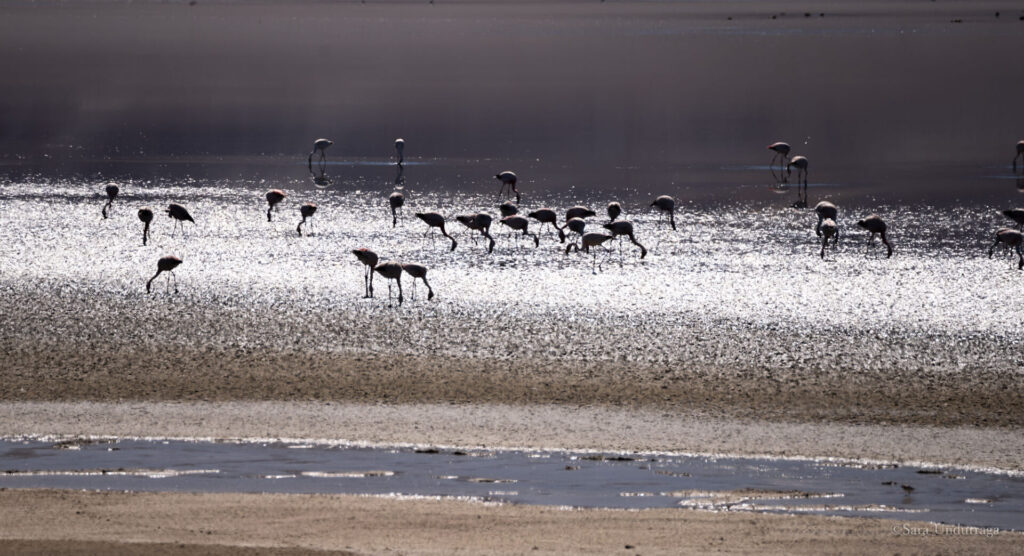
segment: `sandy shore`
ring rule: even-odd
[[[408,443],[468,447],[516,447],[587,450],[654,451],[812,457],[834,457],[993,468],[1024,471],[1024,430],[1003,428],[952,427],[775,422],[724,418],[697,413],[638,408],[572,407],[561,405],[437,404],[373,404],[305,402],[180,402],[174,403],[0,402],[0,436],[43,435],[196,438],[283,438],[394,444]]]
[[[294,495],[106,493],[0,490],[0,550],[35,553],[84,553],[101,551],[161,553],[262,554],[257,548],[288,548],[287,554],[303,554],[305,549],[338,551],[342,553],[401,553],[446,554],[457,552],[479,554],[551,553],[564,554],[622,553],[627,554],[668,554],[721,552],[810,554],[899,552],[904,553],[1010,553],[1018,550],[1024,537],[1017,533],[967,534],[963,531],[944,533],[927,524],[866,519],[711,513],[685,510],[614,511],[608,510],[567,510],[522,506],[496,506],[441,500],[398,500],[356,496]]]

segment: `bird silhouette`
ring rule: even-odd
[[[405,203],[405,198],[403,192],[396,191],[391,193],[388,200],[393,218],[393,227],[397,226],[398,213]]]
[[[404,161],[404,151],[405,141],[401,138],[396,139],[394,144],[397,154],[398,160],[397,164],[402,165]]]
[[[577,235],[573,240],[572,244],[575,245],[577,239],[581,239],[585,232],[586,222],[584,219],[578,217],[574,217],[567,220],[565,227]],[[569,248],[567,246],[567,254]]]
[[[1024,140],[1020,140],[1016,145],[1016,154],[1013,160],[1013,170],[1016,174],[1017,166],[1017,159],[1020,158],[1024,163]]]
[[[150,225],[154,217],[153,211],[150,208],[146,207],[138,210],[138,218],[144,223],[143,238],[143,245],[146,246],[148,241]]]
[[[173,271],[182,263],[181,259],[175,256],[166,256],[158,259],[158,269],[156,273],[146,284],[146,288],[147,294],[151,292],[151,284],[161,273],[168,272],[167,284],[173,276],[174,280],[175,293],[178,293],[176,278]]]
[[[105,191],[108,198],[107,202],[104,206],[101,212],[104,219],[108,218],[108,209],[110,209],[114,200],[115,200],[118,195],[120,190],[118,186],[113,184],[105,186]]]
[[[452,243],[450,251],[454,251],[457,246],[457,242],[445,229],[445,219],[441,214],[433,212],[428,213],[415,213],[415,216],[425,222],[429,227],[428,233],[433,233],[433,228],[439,228],[443,236],[447,237]]]
[[[647,250],[643,245],[639,243],[634,234],[634,228],[631,222],[622,220],[607,223],[602,226],[611,233],[613,237],[618,237],[620,240],[620,258],[622,253],[621,242],[621,238],[624,236],[628,238],[630,242],[637,246],[641,249],[641,253],[640,258],[643,259],[647,255]]]
[[[518,207],[514,204],[508,201],[502,203],[499,207],[499,211],[502,218],[518,214]]]
[[[620,203],[616,202],[610,202],[607,207],[607,213],[610,222],[614,222],[622,213],[622,209]]]
[[[312,228],[314,224],[313,223],[312,218],[317,211],[318,207],[315,203],[307,202],[300,206],[300,213],[302,218],[297,227],[298,236],[302,237],[302,226],[309,218],[309,224],[308,228]]]
[[[373,272],[379,261],[378,255],[369,249],[362,248],[351,251],[365,267],[364,272],[364,298],[373,298]]]
[[[401,283],[401,276],[403,269],[399,263],[392,261],[381,263],[374,267],[374,271],[381,275],[388,280],[389,294],[389,307],[392,306],[392,292],[391,279],[396,281],[398,289],[398,297],[399,305],[403,304],[403,295]]]
[[[774,153],[769,165],[774,175],[774,165],[777,159],[780,164],[779,168],[781,173],[783,166],[783,162],[788,162],[788,156],[791,150],[790,144],[783,142],[776,142],[767,146],[767,149],[773,151]]]
[[[674,214],[675,202],[673,198],[667,195],[663,195],[656,198],[651,204],[651,206],[655,207],[662,213],[667,213],[669,217],[670,223],[673,230],[676,230],[676,226],[674,218]]]
[[[814,210],[818,218],[817,224],[815,229],[816,235],[820,237],[822,235],[821,228],[824,220],[827,219],[837,220],[838,211],[837,207],[833,203],[826,201],[821,201],[815,206]]]
[[[318,151],[320,156],[318,161],[322,164],[326,164],[325,150],[333,144],[333,141],[323,138],[319,138],[314,141],[313,148],[308,157],[308,163],[309,169],[312,173],[312,158]]]
[[[1018,269],[1024,269],[1024,254],[1022,254],[1022,241],[1024,241],[1024,235],[1019,231],[1008,228],[1001,228],[996,233],[996,238],[989,250],[989,258],[992,257],[994,249],[999,243],[1003,243],[1008,247],[1014,248],[1019,258]]]
[[[793,157],[786,166],[786,171],[787,181],[792,172],[793,167],[797,168],[798,201],[794,205],[795,208],[805,208],[807,205],[807,182],[808,160],[806,157],[798,155]],[[802,193],[800,193],[801,181],[801,175],[803,179],[802,184]]]
[[[575,248],[577,252],[581,250],[592,255],[592,272],[596,275],[597,269],[601,267],[596,262],[596,248],[592,252],[591,248],[595,248],[607,241],[613,239],[613,236],[601,233],[587,233],[582,236],[581,240],[582,248],[575,245],[575,243],[570,243],[565,250],[565,254],[568,255],[569,250]]]
[[[838,228],[836,222],[830,218],[825,218],[821,223],[819,227],[822,238],[822,246],[820,254],[820,258],[824,259],[826,247],[830,239],[833,239],[833,249],[836,247],[838,239]]]
[[[495,178],[501,180],[501,189],[499,193],[499,200],[505,193],[506,186],[512,194],[513,192],[516,196],[516,203],[518,204],[521,200],[520,193],[517,189],[517,177],[515,173],[511,171],[504,171],[495,175]]]
[[[557,232],[560,242],[561,243],[565,243],[565,235],[563,229],[557,225],[557,215],[554,210],[547,208],[543,208],[529,213],[528,216],[540,222],[542,226],[548,224],[554,227]]]
[[[1018,226],[1018,230],[1024,231],[1024,208],[1016,208],[1000,211],[1004,216],[1014,221]]]
[[[417,278],[422,280],[428,289],[428,300],[431,300],[435,296],[430,285],[426,278],[427,271],[427,267],[420,264],[412,263],[403,263],[402,266],[403,270],[413,278],[413,291],[412,298],[415,299],[415,282]]]
[[[483,213],[475,213],[468,215],[462,215],[456,216],[456,220],[471,230],[480,232],[489,242],[488,253],[492,253],[496,242],[490,234],[490,229],[493,219],[489,214]]]
[[[532,236],[535,243],[535,247],[539,247],[539,238],[537,234],[528,231],[528,227],[529,221],[525,218],[519,215],[504,216],[499,222],[515,231],[522,231],[522,235],[527,236]],[[516,235],[517,240],[518,242],[518,235]]]
[[[576,206],[567,210],[565,218],[567,221],[573,218],[579,218],[583,219],[597,215],[595,212],[586,207],[580,206]]]
[[[875,236],[879,235],[883,243],[888,249],[887,258],[892,256],[893,249],[886,236],[887,224],[879,217],[873,214],[863,219],[858,221],[857,225],[870,232],[870,236],[868,242],[868,247],[873,246]]]
[[[268,222],[272,221],[272,212],[276,209],[277,205],[285,199],[286,193],[279,189],[273,189],[269,191],[265,195],[269,208],[268,206],[267,216]]]
[[[192,222],[195,226],[195,221],[185,207],[181,205],[172,203],[168,206],[167,213],[169,217],[175,220],[174,228],[172,228],[172,237],[175,229],[180,225],[184,236],[184,222],[187,221]]]

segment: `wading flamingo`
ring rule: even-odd
[[[456,216],[456,220],[471,230],[480,232],[483,236],[489,240],[488,253],[492,252],[495,245],[495,241],[489,232],[493,219],[489,214],[483,213],[476,213],[468,215],[462,215]]]
[[[138,210],[138,218],[144,223],[143,238],[143,246],[147,245],[149,233],[150,225],[154,217],[153,211],[147,207]]]
[[[300,206],[300,213],[302,217],[301,221],[298,223],[297,230],[299,236],[302,236],[302,226],[309,218],[309,224],[308,228],[312,228],[314,224],[313,223],[312,218],[317,211],[318,207],[315,203],[307,202]]]
[[[173,270],[181,264],[182,260],[175,256],[166,256],[158,259],[158,269],[156,273],[146,284],[147,295],[151,290],[151,283],[163,272],[168,272],[167,283],[169,287],[171,277],[174,277],[174,283],[175,293],[178,293],[176,279]]]
[[[886,236],[887,224],[881,218],[876,215],[871,215],[857,222],[857,225],[870,232],[870,236],[868,242],[868,247],[874,246],[874,236],[879,235],[883,243],[888,249],[887,258],[892,257],[893,249]]]
[[[610,235],[599,233],[587,233],[582,236],[581,241],[583,251],[592,255],[592,272],[596,275],[596,269],[601,267],[596,262],[596,248],[609,240],[614,238]],[[581,248],[576,246],[575,243],[570,243],[566,248],[565,252],[567,256],[570,250],[575,247],[578,252]],[[595,248],[592,252],[591,248]]]
[[[1012,220],[1018,225],[1018,230],[1024,231],[1024,208],[1016,208],[1000,211],[1003,215]]]
[[[412,299],[415,299],[415,282],[417,278],[422,280],[428,289],[428,300],[431,300],[435,296],[426,278],[427,271],[427,267],[414,263],[403,263],[401,266],[406,273],[413,277],[413,290]]]
[[[610,222],[614,222],[622,213],[622,209],[620,203],[616,202],[610,202],[607,207],[607,213]]]
[[[529,221],[526,218],[519,215],[511,215],[501,219],[500,223],[507,226],[515,231],[522,231],[522,235],[527,236],[532,236],[535,243],[535,247],[539,247],[539,238],[537,234],[528,231],[528,225]],[[518,242],[518,235],[516,235],[517,244]]]
[[[114,200],[115,200],[118,195],[120,190],[118,186],[113,184],[105,186],[105,191],[108,198],[107,202],[104,206],[101,212],[104,219],[108,218],[108,209],[110,209]]]
[[[404,193],[396,191],[389,195],[389,204],[393,218],[393,226],[394,228],[397,224],[398,213],[405,203]]]
[[[447,237],[452,243],[450,251],[454,251],[457,246],[457,242],[445,229],[445,218],[438,213],[431,212],[429,213],[415,213],[415,216],[425,222],[429,227],[428,233],[432,234],[434,228],[439,228],[443,236]]]
[[[780,174],[783,168],[783,162],[788,162],[788,156],[791,150],[790,144],[783,142],[776,142],[767,146],[767,149],[773,151],[774,153],[769,165],[773,173],[774,171],[774,163],[779,159],[780,167]]]
[[[623,236],[628,237],[631,243],[637,246],[641,249],[641,253],[640,258],[643,259],[647,253],[647,249],[635,239],[633,224],[628,221],[616,221],[602,225],[605,229],[609,230],[613,237],[618,237],[620,241],[620,259],[622,251],[621,240]]]
[[[566,211],[566,221],[570,220],[573,218],[579,218],[584,219],[590,217],[596,216],[596,213],[588,208],[581,206],[576,206],[571,208]]]
[[[395,280],[398,287],[398,297],[399,305],[401,305],[404,299],[403,296],[401,282],[402,265],[393,261],[389,261],[381,263],[374,267],[374,271],[381,275],[388,280],[389,294],[389,307],[392,306],[391,297],[392,299],[392,291],[391,280]]]
[[[820,256],[823,260],[825,255],[825,250],[830,238],[833,238],[833,249],[835,249],[838,241],[838,228],[835,221],[830,218],[825,218],[819,226],[822,238],[822,246]]]
[[[558,234],[560,243],[565,243],[565,235],[563,229],[557,225],[557,214],[551,209],[547,208],[543,208],[529,213],[528,216],[536,220],[541,223],[541,225],[549,224],[554,227]]]
[[[185,207],[181,205],[172,203],[168,206],[167,213],[169,217],[175,220],[174,228],[172,228],[172,237],[175,229],[180,225],[184,236],[184,222],[187,221],[192,222],[195,226],[195,221]]]
[[[826,201],[821,201],[815,206],[814,210],[817,215],[818,219],[815,231],[817,236],[822,236],[821,227],[824,220],[827,219],[837,220],[838,211],[837,207],[833,203]]]
[[[1022,254],[1022,242],[1024,242],[1024,234],[1018,231],[1007,228],[1002,228],[997,231],[995,241],[989,250],[989,258],[993,256],[993,251],[998,244],[1002,243],[1007,246],[1015,249],[1019,258],[1018,269],[1024,269],[1024,254]]]
[[[658,197],[649,205],[655,207],[662,213],[667,213],[669,217],[670,223],[673,230],[676,230],[676,226],[674,216],[675,201],[671,196],[663,195]]]
[[[319,152],[319,162],[323,165],[326,161],[325,150],[333,144],[333,141],[323,138],[319,138],[314,141],[313,149],[310,153],[308,159],[308,165],[311,172],[312,172],[312,159],[313,155]]]
[[[516,201],[517,205],[521,201],[520,193],[517,189],[517,177],[515,173],[511,171],[504,171],[495,175],[495,178],[500,180],[502,185],[499,194],[499,200],[505,193],[506,186],[509,188],[510,193],[515,193],[516,197]]]
[[[279,189],[273,189],[269,191],[265,195],[268,205],[267,218],[270,223],[272,220],[272,212],[276,209],[278,204],[284,200],[286,196],[285,192]]]
[[[373,278],[373,272],[379,261],[377,254],[370,250],[365,248],[362,248],[351,251],[365,267],[364,272],[364,298],[373,298],[373,288],[372,284]]]
[[[505,201],[499,206],[499,210],[502,218],[518,214],[518,207],[513,203],[509,201]]]

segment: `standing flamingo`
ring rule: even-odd
[[[373,298],[373,288],[372,284],[373,278],[373,272],[378,263],[379,259],[377,254],[370,250],[365,248],[362,248],[351,251],[365,267],[364,272],[364,298]]]
[[[443,236],[447,237],[452,243],[450,251],[456,250],[457,242],[445,229],[445,218],[438,213],[431,212],[429,213],[415,213],[415,216],[425,222],[429,227],[428,233],[432,233],[434,228],[439,228]]]
[[[518,207],[514,204],[509,201],[505,201],[499,206],[499,210],[502,218],[518,214]]]
[[[302,234],[301,226],[309,219],[309,228],[313,227],[312,217],[316,212],[318,208],[315,203],[307,202],[300,206],[300,213],[303,219],[298,223],[297,230],[298,234],[301,238]]]
[[[585,232],[586,222],[584,219],[578,217],[574,217],[567,220],[565,227],[577,235],[572,243],[574,246],[577,239],[581,239]],[[567,254],[569,248],[567,246]]]
[[[430,285],[426,278],[427,271],[427,267],[414,263],[403,263],[401,266],[406,273],[413,277],[413,291],[412,298],[415,299],[415,282],[417,278],[421,279],[428,288],[428,300],[433,298],[434,294]]]
[[[1019,257],[1018,269],[1024,269],[1024,254],[1022,254],[1022,242],[1024,242],[1024,235],[1019,231],[1006,228],[1001,228],[996,233],[996,239],[989,251],[989,258],[992,257],[994,248],[1000,243],[1004,243],[1007,246],[1015,249]]]
[[[807,188],[808,158],[798,155],[793,157],[786,166],[787,181],[792,171],[792,167],[796,167],[798,171],[797,176],[798,200],[794,205],[795,208],[805,208],[807,205]],[[800,182],[801,174],[803,179],[802,184],[802,193],[800,192],[801,180]]]
[[[150,224],[154,217],[153,211],[147,207],[138,210],[138,218],[144,223],[143,238],[143,245],[146,246],[149,234]]]
[[[888,249],[887,258],[892,257],[893,249],[886,236],[887,224],[881,218],[876,215],[871,215],[857,222],[857,225],[870,232],[870,236],[868,242],[868,247],[872,246],[876,235],[880,235],[882,241]]]
[[[773,151],[774,153],[769,165],[774,176],[774,164],[778,159],[780,164],[780,174],[783,168],[782,163],[784,162],[788,162],[788,158],[791,148],[789,144],[784,142],[776,142],[767,146],[767,149]]]
[[[622,254],[621,241],[622,236],[626,236],[632,243],[641,249],[641,254],[640,258],[642,259],[646,256],[647,252],[646,248],[635,239],[633,224],[628,221],[615,221],[602,225],[605,229],[609,230],[613,237],[619,237],[620,241],[620,259]]]
[[[398,211],[404,206],[405,202],[404,193],[398,191],[392,192],[389,197],[389,204],[393,217],[393,227],[397,226]]]
[[[827,219],[837,220],[838,211],[837,207],[833,203],[826,201],[821,201],[815,206],[814,210],[818,217],[818,221],[815,229],[816,235],[820,237],[822,235],[821,228],[824,220]]]
[[[110,209],[113,202],[119,193],[119,186],[112,184],[105,186],[105,191],[108,198],[107,202],[104,206],[101,212],[104,219],[108,218],[108,209]]]
[[[1024,208],[1016,208],[1001,211],[1003,215],[1012,220],[1018,225],[1020,231],[1024,231]]]
[[[398,160],[397,164],[400,166],[403,164],[404,160],[404,155],[403,157],[405,143],[404,139],[400,138],[395,140],[395,148],[397,152]]]
[[[833,238],[833,250],[836,247],[838,239],[838,228],[835,221],[830,218],[825,218],[820,225],[821,235],[823,236],[822,245],[820,256],[823,260],[825,255],[825,250],[830,238]]]
[[[182,260],[175,256],[166,256],[158,259],[158,269],[155,275],[147,282],[146,286],[147,294],[151,292],[151,283],[163,272],[169,272],[167,283],[169,286],[170,278],[174,276],[174,281],[175,293],[178,293],[176,281],[176,277],[173,272],[175,268],[181,264]]]
[[[571,208],[566,211],[566,221],[570,220],[573,218],[579,218],[584,219],[590,217],[596,216],[595,212],[586,207],[580,206],[576,206]]]
[[[672,229],[676,231],[676,226],[674,216],[675,200],[670,196],[666,195],[658,196],[650,206],[653,206],[663,213],[668,213]]]
[[[277,205],[285,199],[286,193],[279,189],[273,189],[268,191],[265,196],[269,206],[267,213],[268,222],[272,221],[271,212],[276,209]]]
[[[1024,163],[1024,140],[1020,140],[1016,145],[1016,154],[1013,160],[1013,170],[1016,174],[1017,164],[1017,159],[1021,158]]]
[[[565,243],[565,235],[563,229],[557,225],[557,214],[552,209],[546,208],[542,208],[528,214],[529,217],[534,219],[541,223],[541,225],[549,224],[554,227],[558,234],[561,243]]]
[[[468,215],[458,215],[455,219],[471,230],[478,231],[489,240],[488,253],[492,253],[496,242],[489,232],[493,219],[489,214],[483,213],[476,213]]]
[[[607,241],[613,239],[613,236],[601,233],[585,233],[581,239],[582,249],[585,253],[592,254],[592,272],[596,275],[596,269],[601,267],[596,262],[596,248],[593,252],[590,248],[595,248]],[[578,252],[581,248],[576,246],[575,243],[570,243],[566,248],[565,252],[567,256],[570,250],[575,247]]]
[[[395,280],[399,291],[398,295],[399,305],[403,303],[403,296],[401,282],[401,274],[403,270],[402,265],[393,261],[389,261],[381,263],[374,267],[374,271],[378,273],[388,280],[389,294],[389,307],[392,306],[391,298],[392,294],[391,280]]]
[[[495,175],[495,178],[500,180],[502,185],[499,195],[499,200],[504,195],[505,189],[507,186],[511,193],[515,193],[516,197],[516,201],[517,205],[521,201],[520,193],[517,189],[516,185],[517,183],[517,177],[515,173],[511,171],[504,171]]]
[[[319,138],[314,141],[313,149],[310,153],[308,159],[308,165],[311,172],[312,172],[312,156],[318,152],[320,153],[319,162],[323,165],[326,161],[325,150],[333,144],[333,141],[323,138]]]
[[[620,203],[616,202],[610,202],[607,207],[607,213],[609,218],[609,222],[613,222],[622,214],[622,209]]]
[[[528,231],[528,225],[529,221],[525,218],[519,215],[511,215],[501,219],[500,223],[507,226],[515,231],[522,231],[524,236],[532,236],[535,242],[535,247],[539,247],[539,238],[537,234]],[[516,237],[518,242],[518,234]]]
[[[168,206],[167,213],[169,217],[175,219],[175,225],[172,229],[172,237],[178,225],[180,225],[184,235],[184,221],[191,221],[195,226],[195,221],[185,207],[181,205],[172,203]]]

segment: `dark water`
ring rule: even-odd
[[[7,440],[0,443],[0,488],[76,488],[145,491],[331,493],[462,498],[521,504],[609,508],[652,508],[685,507],[724,511],[755,511],[896,518],[1010,530],[1020,529],[1024,502],[1024,478],[971,471],[850,462],[644,454],[495,451],[419,448],[367,448],[313,444],[117,440],[48,442],[36,440]]]

